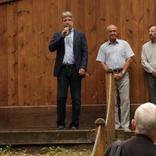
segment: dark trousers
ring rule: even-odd
[[[149,101],[155,104],[156,104],[156,77],[155,77],[151,74],[150,73],[146,73],[148,83],[149,95]]]
[[[75,65],[64,65],[61,70],[59,75],[57,79],[57,116],[57,125],[61,125],[65,126],[66,110],[66,102],[68,93],[68,89],[70,86],[70,90],[72,101],[72,118],[70,126],[74,126],[78,127],[79,125],[80,108],[81,104],[81,81],[82,77],[80,76],[79,75],[76,69]]]

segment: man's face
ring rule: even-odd
[[[118,33],[117,32],[117,27],[113,25],[111,25],[107,27],[107,31],[108,35],[110,41],[115,41],[117,38]]]
[[[156,26],[152,26],[151,28],[150,26],[149,32],[149,36],[151,40],[155,40],[156,38]]]
[[[70,28],[74,27],[73,26],[73,19],[70,17],[67,17],[63,18],[62,22],[63,20],[63,25],[64,27],[68,26]]]

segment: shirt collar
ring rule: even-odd
[[[72,28],[71,30],[70,28],[70,33],[74,32],[74,28]]]
[[[70,28],[68,35],[69,35],[73,34],[74,30],[73,27],[71,30]]]
[[[111,42],[109,39],[108,43],[110,45],[120,44],[119,43],[119,42],[117,38],[115,42]]]

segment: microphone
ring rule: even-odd
[[[65,37],[66,36],[70,33],[71,29],[72,28],[68,25],[65,25],[64,29],[65,33]]]

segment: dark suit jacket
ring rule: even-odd
[[[80,68],[84,68],[86,71],[88,59],[88,48],[86,39],[85,34],[74,29],[73,46],[74,57],[75,61],[76,69],[79,70]],[[58,76],[61,68],[65,52],[65,48],[64,39],[61,35],[61,32],[56,32],[53,37],[54,38],[50,41],[49,48],[50,52],[57,51],[55,64],[54,71],[54,76]]]
[[[105,156],[120,156],[121,151],[121,147],[124,143],[124,141],[118,140],[114,142],[107,148],[107,149],[104,155]]]
[[[139,134],[125,142],[122,146],[121,151],[121,156],[156,156],[156,144],[155,146],[152,142],[147,136]]]

